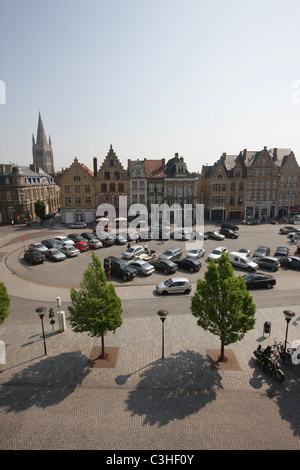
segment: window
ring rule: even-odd
[[[119,180],[120,178],[120,172],[116,171],[114,173],[114,180]]]
[[[109,171],[105,171],[104,174],[104,179],[106,180],[110,180],[110,172]]]
[[[144,190],[145,188],[145,181],[139,181],[139,189]]]
[[[159,183],[157,185],[157,192],[162,192],[163,188],[162,190],[162,185],[163,184]]]
[[[80,193],[80,185],[75,185],[75,193]]]
[[[71,206],[71,197],[65,197],[65,205],[67,206]]]
[[[151,183],[149,185],[149,192],[154,192],[154,185],[155,184]]]
[[[90,196],[86,196],[85,199],[85,204],[88,206],[92,205],[91,204],[91,197]]]
[[[7,201],[12,201],[12,199],[11,192],[7,192]]]
[[[242,205],[243,203],[243,197],[242,196],[238,196],[238,205]]]
[[[70,185],[65,185],[65,193],[68,194],[70,193]]]
[[[107,192],[107,184],[105,183],[101,183],[101,192]]]
[[[110,188],[110,192],[115,192],[115,183],[110,183],[109,188]]]
[[[85,193],[88,194],[90,193],[90,185],[85,185]]]
[[[80,181],[80,176],[76,175],[74,177],[74,181],[77,181],[75,182]]]
[[[124,183],[118,183],[118,192],[124,192]]]
[[[76,196],[78,197],[75,198],[75,202],[76,206],[80,206],[81,204],[81,197]]]

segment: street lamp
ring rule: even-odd
[[[46,308],[47,307],[42,306],[36,309],[37,314],[38,313],[41,320],[42,326],[42,330],[44,346],[44,352],[46,356],[47,354],[46,345],[44,329],[43,319],[45,314]]]
[[[291,320],[295,315],[295,313],[289,310],[286,310],[282,313],[284,313],[286,322],[287,324],[286,329],[285,344],[284,348],[284,352],[286,352],[287,340],[288,330],[288,326]]]
[[[161,310],[157,312],[162,322],[162,359],[164,359],[164,323],[168,314],[168,311],[164,310]]]

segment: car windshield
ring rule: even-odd
[[[216,249],[211,252],[214,254],[221,254],[221,251]]]
[[[168,286],[172,285],[173,282],[172,279],[168,279],[170,280],[165,281],[164,285],[165,283],[165,286],[170,287]]]
[[[143,268],[148,269],[146,268],[151,268],[152,267],[151,264],[146,262],[147,263],[143,263],[142,266]]]
[[[130,253],[134,251],[134,248],[130,247],[132,248],[129,248],[125,251],[129,253]]]
[[[52,250],[52,254],[57,255],[55,254],[60,254],[60,251],[58,250]]]
[[[77,250],[73,245],[72,247],[68,247],[67,250],[70,251],[77,251]]]
[[[169,256],[173,255],[172,254],[172,251],[167,250],[167,251],[164,252],[164,255]]]
[[[40,248],[44,246],[43,245],[42,243],[36,243],[35,246],[36,248]]]

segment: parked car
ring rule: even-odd
[[[189,240],[190,238],[190,232],[186,230],[179,230],[181,231],[176,231],[171,233],[170,236],[171,239],[180,240]]]
[[[99,239],[93,238],[95,239],[86,240],[87,243],[90,249],[99,249],[104,246],[103,245],[103,244]]]
[[[140,260],[136,260],[132,262],[131,261],[130,266],[136,269],[138,274],[141,274],[145,276],[151,275],[155,270],[154,266],[151,264],[147,262]]]
[[[265,256],[261,256],[263,257],[253,257],[252,260],[253,262],[257,263],[259,267],[263,267],[264,268],[269,269],[272,271],[277,271],[280,266],[280,262],[277,258],[273,257]]]
[[[87,228],[87,224],[83,222],[75,222],[69,225],[70,230],[71,229]]]
[[[229,259],[232,265],[243,269],[247,269],[249,271],[254,271],[258,268],[258,264],[251,260],[244,254],[237,252],[230,252],[229,255]]]
[[[178,268],[178,265],[172,261],[170,260],[165,259],[161,259],[150,263],[154,266],[155,270],[161,271],[165,273],[165,274],[170,273],[175,273]]]
[[[80,253],[80,251],[73,245],[68,244],[61,246],[59,249],[62,253],[66,255],[66,257],[75,257],[79,255]]]
[[[270,249],[269,247],[259,246],[261,247],[257,248],[253,254],[253,257],[257,257],[268,256],[270,253]]]
[[[284,234],[289,234],[291,232],[297,232],[297,228],[294,227],[296,226],[287,226],[280,228],[279,233]]]
[[[29,250],[25,251],[23,258],[32,264],[41,264],[44,262],[45,258],[45,254],[39,251],[36,251]]]
[[[68,238],[74,242],[75,244],[75,242],[84,241],[86,242],[86,240],[83,236],[75,234],[68,234]]]
[[[238,253],[240,253],[246,255],[248,257],[250,256],[251,252],[251,250],[243,248],[242,247],[239,251],[238,249]]]
[[[114,236],[106,232],[102,232],[98,231],[96,233],[97,238],[103,243],[103,246],[110,246],[114,244],[115,243],[115,239]]]
[[[109,256],[104,259],[104,269],[107,274],[110,270],[111,275],[117,276],[121,278],[126,281],[129,281],[136,277],[137,272],[135,268],[131,266],[130,265],[126,260],[118,258],[114,256]]]
[[[193,249],[188,252],[186,256],[188,257],[186,258],[191,258],[198,259],[204,256],[205,252],[205,250],[201,248],[197,249]]]
[[[55,239],[58,243],[58,248],[60,249],[61,246],[66,245],[74,245],[74,241],[69,238],[65,236],[56,236]]]
[[[276,279],[272,276],[261,273],[250,273],[243,276],[244,281],[245,280],[247,288],[249,289],[256,288],[267,288],[269,289],[276,285]]]
[[[184,270],[188,270],[192,272],[197,272],[200,270],[201,266],[201,261],[200,263],[197,259],[189,258],[185,258],[177,261],[177,263],[178,267]]]
[[[122,257],[126,259],[133,259],[137,256],[145,252],[144,248],[142,246],[138,245],[137,246],[133,246],[129,248],[127,248],[125,252],[122,253]]]
[[[235,239],[239,237],[239,234],[235,231],[232,230],[228,228],[221,228],[219,232],[219,233],[224,235],[226,238],[230,238]]]
[[[192,288],[190,281],[186,278],[176,277],[174,277],[169,279],[164,282],[159,283],[156,287],[156,292],[163,295],[174,293],[181,293],[188,294],[191,292]]]
[[[208,255],[208,261],[213,260],[216,262],[219,260],[223,253],[228,253],[228,249],[226,247],[220,246],[216,248]]]
[[[208,236],[206,232],[205,233],[198,231],[194,231],[194,230],[190,232],[190,240],[204,240],[208,239]]]
[[[45,239],[47,240],[42,240],[42,242],[41,243],[45,245],[48,249],[52,248],[56,248],[58,245],[57,240],[53,239]]]
[[[225,236],[216,231],[209,231],[205,233],[207,234],[209,239],[220,240],[224,240]]]
[[[50,259],[54,261],[61,261],[65,259],[66,257],[66,255],[56,248],[50,248],[45,252],[45,256]]]
[[[88,243],[85,241],[76,241],[74,244],[75,248],[77,248],[80,252],[84,252],[89,251],[90,248],[89,247]]]
[[[123,232],[119,234],[124,237],[129,243],[129,241],[133,241],[134,240],[134,236],[133,233],[129,232]]]
[[[48,248],[42,243],[38,242],[34,242],[36,243],[30,243],[28,247],[29,250],[34,251],[38,251],[42,253],[44,253],[46,252]]]
[[[166,250],[160,255],[158,259],[167,259],[173,261],[177,260],[177,259],[181,258],[182,254],[182,250],[179,248],[174,247]]]
[[[115,243],[119,245],[123,245],[127,243],[127,239],[122,236],[123,235],[117,234],[116,233],[115,239]]]
[[[222,229],[224,228],[229,229],[236,232],[237,230],[238,232],[239,228],[237,225],[230,223],[224,223],[221,225],[221,229]]]
[[[300,268],[300,258],[296,256],[288,256],[286,257],[281,259],[280,263],[282,267],[290,268],[291,269],[295,269],[299,270]]]
[[[275,254],[274,252],[274,257],[280,257],[278,258],[288,256],[289,252],[290,251],[288,247],[284,247],[280,246],[281,247],[277,247]]]

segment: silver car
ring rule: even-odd
[[[55,261],[61,261],[65,259],[66,257],[66,255],[56,248],[51,248],[46,251],[45,254],[46,257]]]
[[[80,253],[80,252],[77,248],[72,245],[64,245],[59,248],[60,251],[68,257],[74,257],[79,255]]]
[[[45,254],[45,253],[48,249],[44,244],[39,242],[34,242],[36,243],[31,243],[28,248],[32,251],[38,251]]]
[[[137,260],[130,263],[130,266],[135,268],[137,270],[138,274],[141,274],[147,276],[147,275],[151,275],[155,270],[154,266],[147,262],[141,260]]]
[[[95,238],[95,239],[86,240],[87,243],[90,248],[94,249],[98,249],[102,247],[103,247],[103,243],[98,239]]]
[[[133,259],[137,256],[143,253],[144,253],[144,249],[142,246],[138,245],[138,246],[128,248],[125,252],[122,253],[122,257],[126,259]]]
[[[176,277],[174,277],[169,279],[164,282],[159,283],[156,287],[156,292],[160,294],[165,295],[171,293],[181,293],[188,294],[191,292],[192,288],[190,281],[186,278]]]
[[[188,252],[186,256],[187,258],[191,258],[196,259],[203,257],[205,253],[205,250],[201,248],[199,249],[193,249]]]

